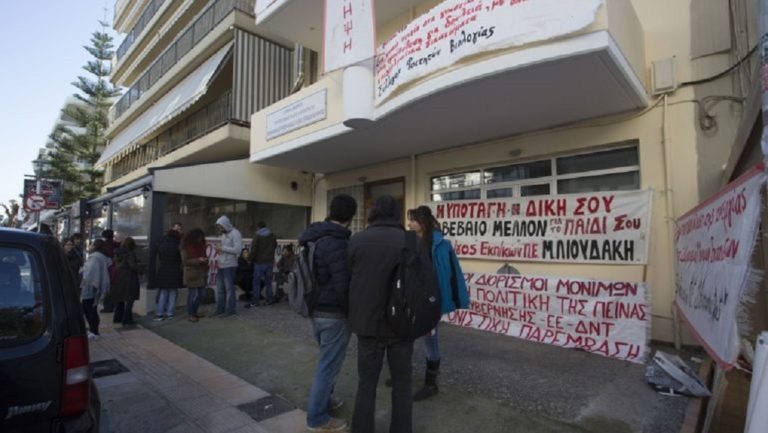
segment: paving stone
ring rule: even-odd
[[[293,433],[306,432],[307,427],[306,422],[306,413],[302,410],[296,409],[263,421],[259,424],[264,428],[271,433]]]
[[[267,396],[269,395],[269,393],[252,385],[239,386],[239,387],[211,390],[211,392],[231,404],[236,406],[245,403],[251,402]]]
[[[202,416],[194,422],[204,430],[210,433],[222,433],[227,432],[255,423],[252,419],[245,414],[234,408],[230,407]]]
[[[212,414],[230,406],[223,400],[215,396],[209,394],[205,394],[194,398],[176,401],[172,403],[192,419],[197,419]]]

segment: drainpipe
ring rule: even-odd
[[[672,243],[672,247],[674,252],[674,232],[673,227],[676,218],[673,204],[672,175],[670,165],[671,159],[668,135],[668,121],[667,117],[668,107],[668,94],[663,94],[663,101],[661,141],[663,149],[665,185],[666,211],[666,220],[667,237]],[[681,347],[681,328],[677,309],[673,303],[671,307],[674,345],[678,351]],[[675,288],[676,286],[676,260],[673,260],[673,272],[675,276]]]
[[[291,94],[295,93],[301,89],[304,83],[305,78],[304,69],[304,48],[302,44],[295,44],[294,52],[297,57],[297,75],[291,89]]]

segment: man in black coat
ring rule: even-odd
[[[375,393],[385,353],[392,376],[392,411],[389,432],[412,433],[412,399],[411,386],[413,339],[398,337],[390,328],[385,319],[385,310],[391,288],[393,272],[399,263],[406,235],[402,223],[402,211],[393,197],[385,195],[375,201],[368,220],[369,228],[352,236],[349,246],[349,258],[351,274],[349,304],[349,323],[351,330],[358,337],[358,386],[351,430],[361,433],[374,433]]]
[[[343,431],[347,425],[344,420],[331,417],[330,412],[344,404],[341,400],[333,397],[334,386],[344,360],[350,336],[347,320],[348,308],[349,279],[347,243],[351,233],[347,228],[356,212],[357,204],[353,197],[345,194],[334,196],[331,202],[329,216],[325,221],[311,224],[299,239],[299,244],[305,247],[308,242],[316,242],[313,267],[316,284],[312,298],[308,304],[314,335],[320,349],[320,354],[309,396],[307,408],[307,424],[309,431]]]
[[[180,243],[183,231],[183,227],[181,223],[174,223],[172,227],[157,245],[155,251],[158,261],[154,284],[159,291],[157,305],[155,311],[154,321],[170,320],[174,318],[175,309],[178,290],[183,287],[183,269],[180,251]]]

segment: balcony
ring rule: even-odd
[[[356,79],[360,66],[327,74],[321,81],[253,115],[251,119],[251,162],[323,173],[329,173],[474,143],[479,143],[576,122],[638,110],[649,104],[644,82],[646,68],[643,30],[629,0],[604,0],[586,13],[589,19],[584,26],[561,34],[548,35],[532,42],[490,47],[441,65],[401,82],[395,90],[383,90],[371,67],[368,79]],[[302,2],[277,0],[261,17],[260,28],[288,17],[286,13]],[[384,30],[424,23],[435,11],[429,12],[404,24],[397,20],[377,26],[377,33],[386,34]],[[367,104],[372,107],[361,117],[358,108]],[[403,60],[399,67],[408,72],[411,65]],[[535,18],[540,10],[527,11]],[[536,8],[537,2],[521,3]],[[438,12],[448,1],[435,7]],[[455,45],[442,50],[453,52]],[[567,16],[563,21],[566,25],[571,22]]]
[[[227,91],[208,104],[172,125],[147,142],[129,152],[112,164],[112,171],[108,182],[112,182],[133,171],[148,165],[161,158],[218,129],[227,124],[237,125],[247,127],[247,122],[236,118],[233,112],[232,95],[231,91]],[[240,145],[241,150],[231,156],[242,156],[246,151],[246,144],[243,140]],[[223,157],[220,153],[219,158]]]
[[[127,33],[124,39],[118,48],[115,53],[115,63],[118,63],[133,45],[138,37],[149,23],[166,0],[151,0],[140,16],[138,20],[134,25],[130,32]]]
[[[110,123],[114,123],[139,100],[176,65],[187,54],[226,17],[233,11],[238,10],[249,14],[253,13],[254,0],[217,0],[199,15],[197,19],[184,30],[171,46],[167,48],[136,82],[112,107],[109,114]]]

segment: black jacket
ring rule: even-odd
[[[180,251],[180,237],[175,231],[170,231],[157,245],[156,252],[158,259],[158,265],[154,284],[157,289],[177,289],[183,287],[183,269]]]
[[[381,221],[372,223],[368,228],[352,237],[349,244],[349,259],[351,275],[349,297],[349,323],[351,331],[360,336],[379,337],[395,337],[385,319],[385,310],[389,295],[393,272],[400,260],[404,242],[404,228],[396,221]]]
[[[311,224],[299,238],[299,244],[302,246],[311,241],[316,241],[315,258],[314,266],[318,292],[314,300],[314,306],[312,312],[336,313],[344,316],[348,315],[348,302],[349,282],[350,278],[347,259],[347,252],[348,240],[351,233],[348,229],[338,224],[328,221]]]
[[[277,238],[268,228],[258,230],[254,235],[250,253],[251,262],[255,264],[270,264],[274,263],[275,257],[275,252],[277,245]]]

